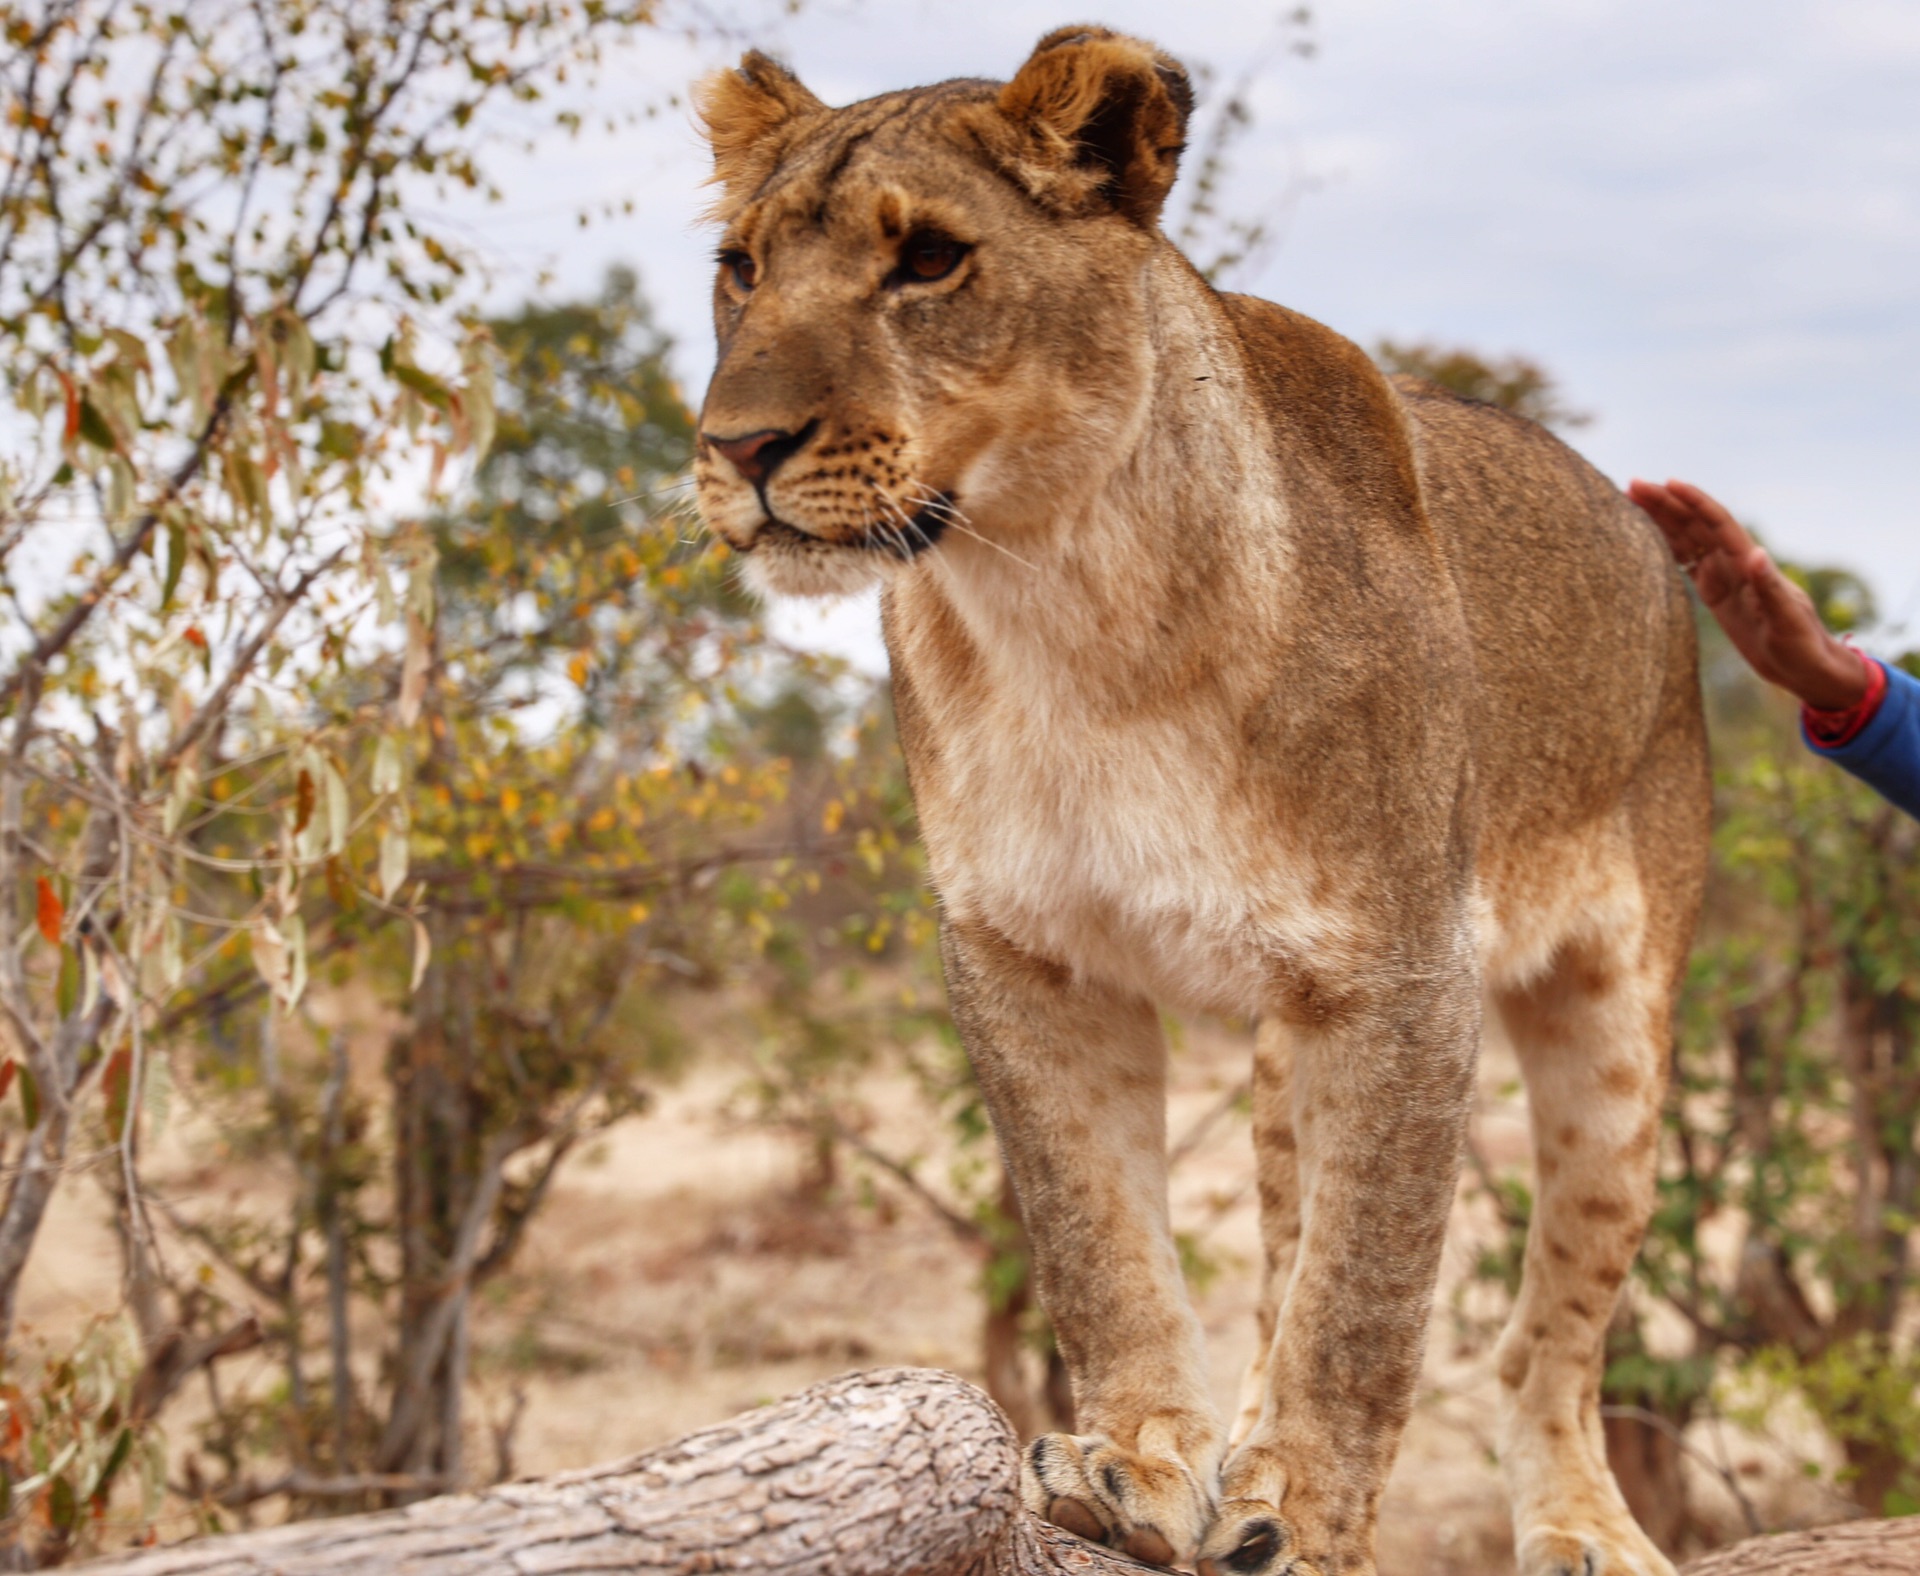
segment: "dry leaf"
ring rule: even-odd
[[[417,991],[421,985],[431,957],[431,938],[425,925],[417,918],[412,920],[414,935],[414,951],[412,973],[409,989],[410,993]]]
[[[410,727],[417,721],[425,694],[430,670],[430,626],[416,613],[409,609],[406,622],[407,636],[400,690],[396,707],[397,719],[403,727]]]

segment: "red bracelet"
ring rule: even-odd
[[[1807,706],[1803,708],[1803,723],[1809,736],[1825,748],[1837,748],[1850,742],[1872,721],[1887,690],[1888,682],[1886,671],[1880,663],[1856,650],[1867,671],[1867,687],[1862,699],[1850,707],[1839,710],[1825,710]]]

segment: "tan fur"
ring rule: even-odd
[[[704,516],[768,591],[831,594],[881,580],[899,729],[939,895],[950,997],[1033,1235],[1038,1281],[1072,1375],[1083,1434],[1034,1442],[1023,1485],[1036,1512],[1157,1562],[1192,1558],[1219,1574],[1372,1572],[1376,1505],[1411,1403],[1488,999],[1516,1042],[1532,1093],[1542,1187],[1523,1291],[1497,1358],[1506,1399],[1502,1440],[1525,1576],[1671,1572],[1627,1515],[1605,1466],[1596,1405],[1601,1337],[1649,1211],[1669,1008],[1700,896],[1706,817],[1704,756],[1687,604],[1647,524],[1581,460],[1531,424],[1378,374],[1350,342],[1279,306],[1213,292],[1157,231],[1190,101],[1184,73],[1151,46],[1090,27],[1051,33],[1009,85],[958,81],[831,110],[757,56],[702,90],[726,228],[715,302],[721,356],[702,416],[697,472]],[[1230,1449],[1207,1396],[1199,1339],[1167,1222],[1161,1005],[1259,1016],[1254,1128],[1269,1275],[1256,1360]],[[952,272],[921,279],[906,264],[930,235]]]

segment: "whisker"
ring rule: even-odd
[[[649,498],[664,499],[670,494],[690,494],[696,483],[694,478],[688,476],[659,488],[647,490],[619,498],[607,500],[609,505],[617,505]],[[692,500],[688,498],[676,499],[669,506],[676,506]]]
[[[908,516],[898,503],[889,499],[888,504],[904,529],[910,531],[920,544],[922,549],[931,549],[934,545],[934,540],[920,524],[917,516]]]
[[[973,539],[1003,554],[1033,573],[1039,573],[1038,567],[1003,545],[984,536],[974,529],[964,511],[925,484],[911,480],[908,484],[924,493],[923,507],[938,514],[947,523]]]

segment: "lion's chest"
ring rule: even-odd
[[[1270,811],[1235,791],[1235,775],[1210,719],[1198,714],[1117,720],[1081,706],[1035,703],[1030,696],[1017,703],[973,707],[954,722],[941,742],[938,786],[919,807],[942,901],[955,916],[985,920],[1022,947],[1067,964],[1078,975],[1193,1009],[1255,1014],[1269,991],[1277,955],[1297,952],[1314,926],[1297,871],[1288,869]]]

